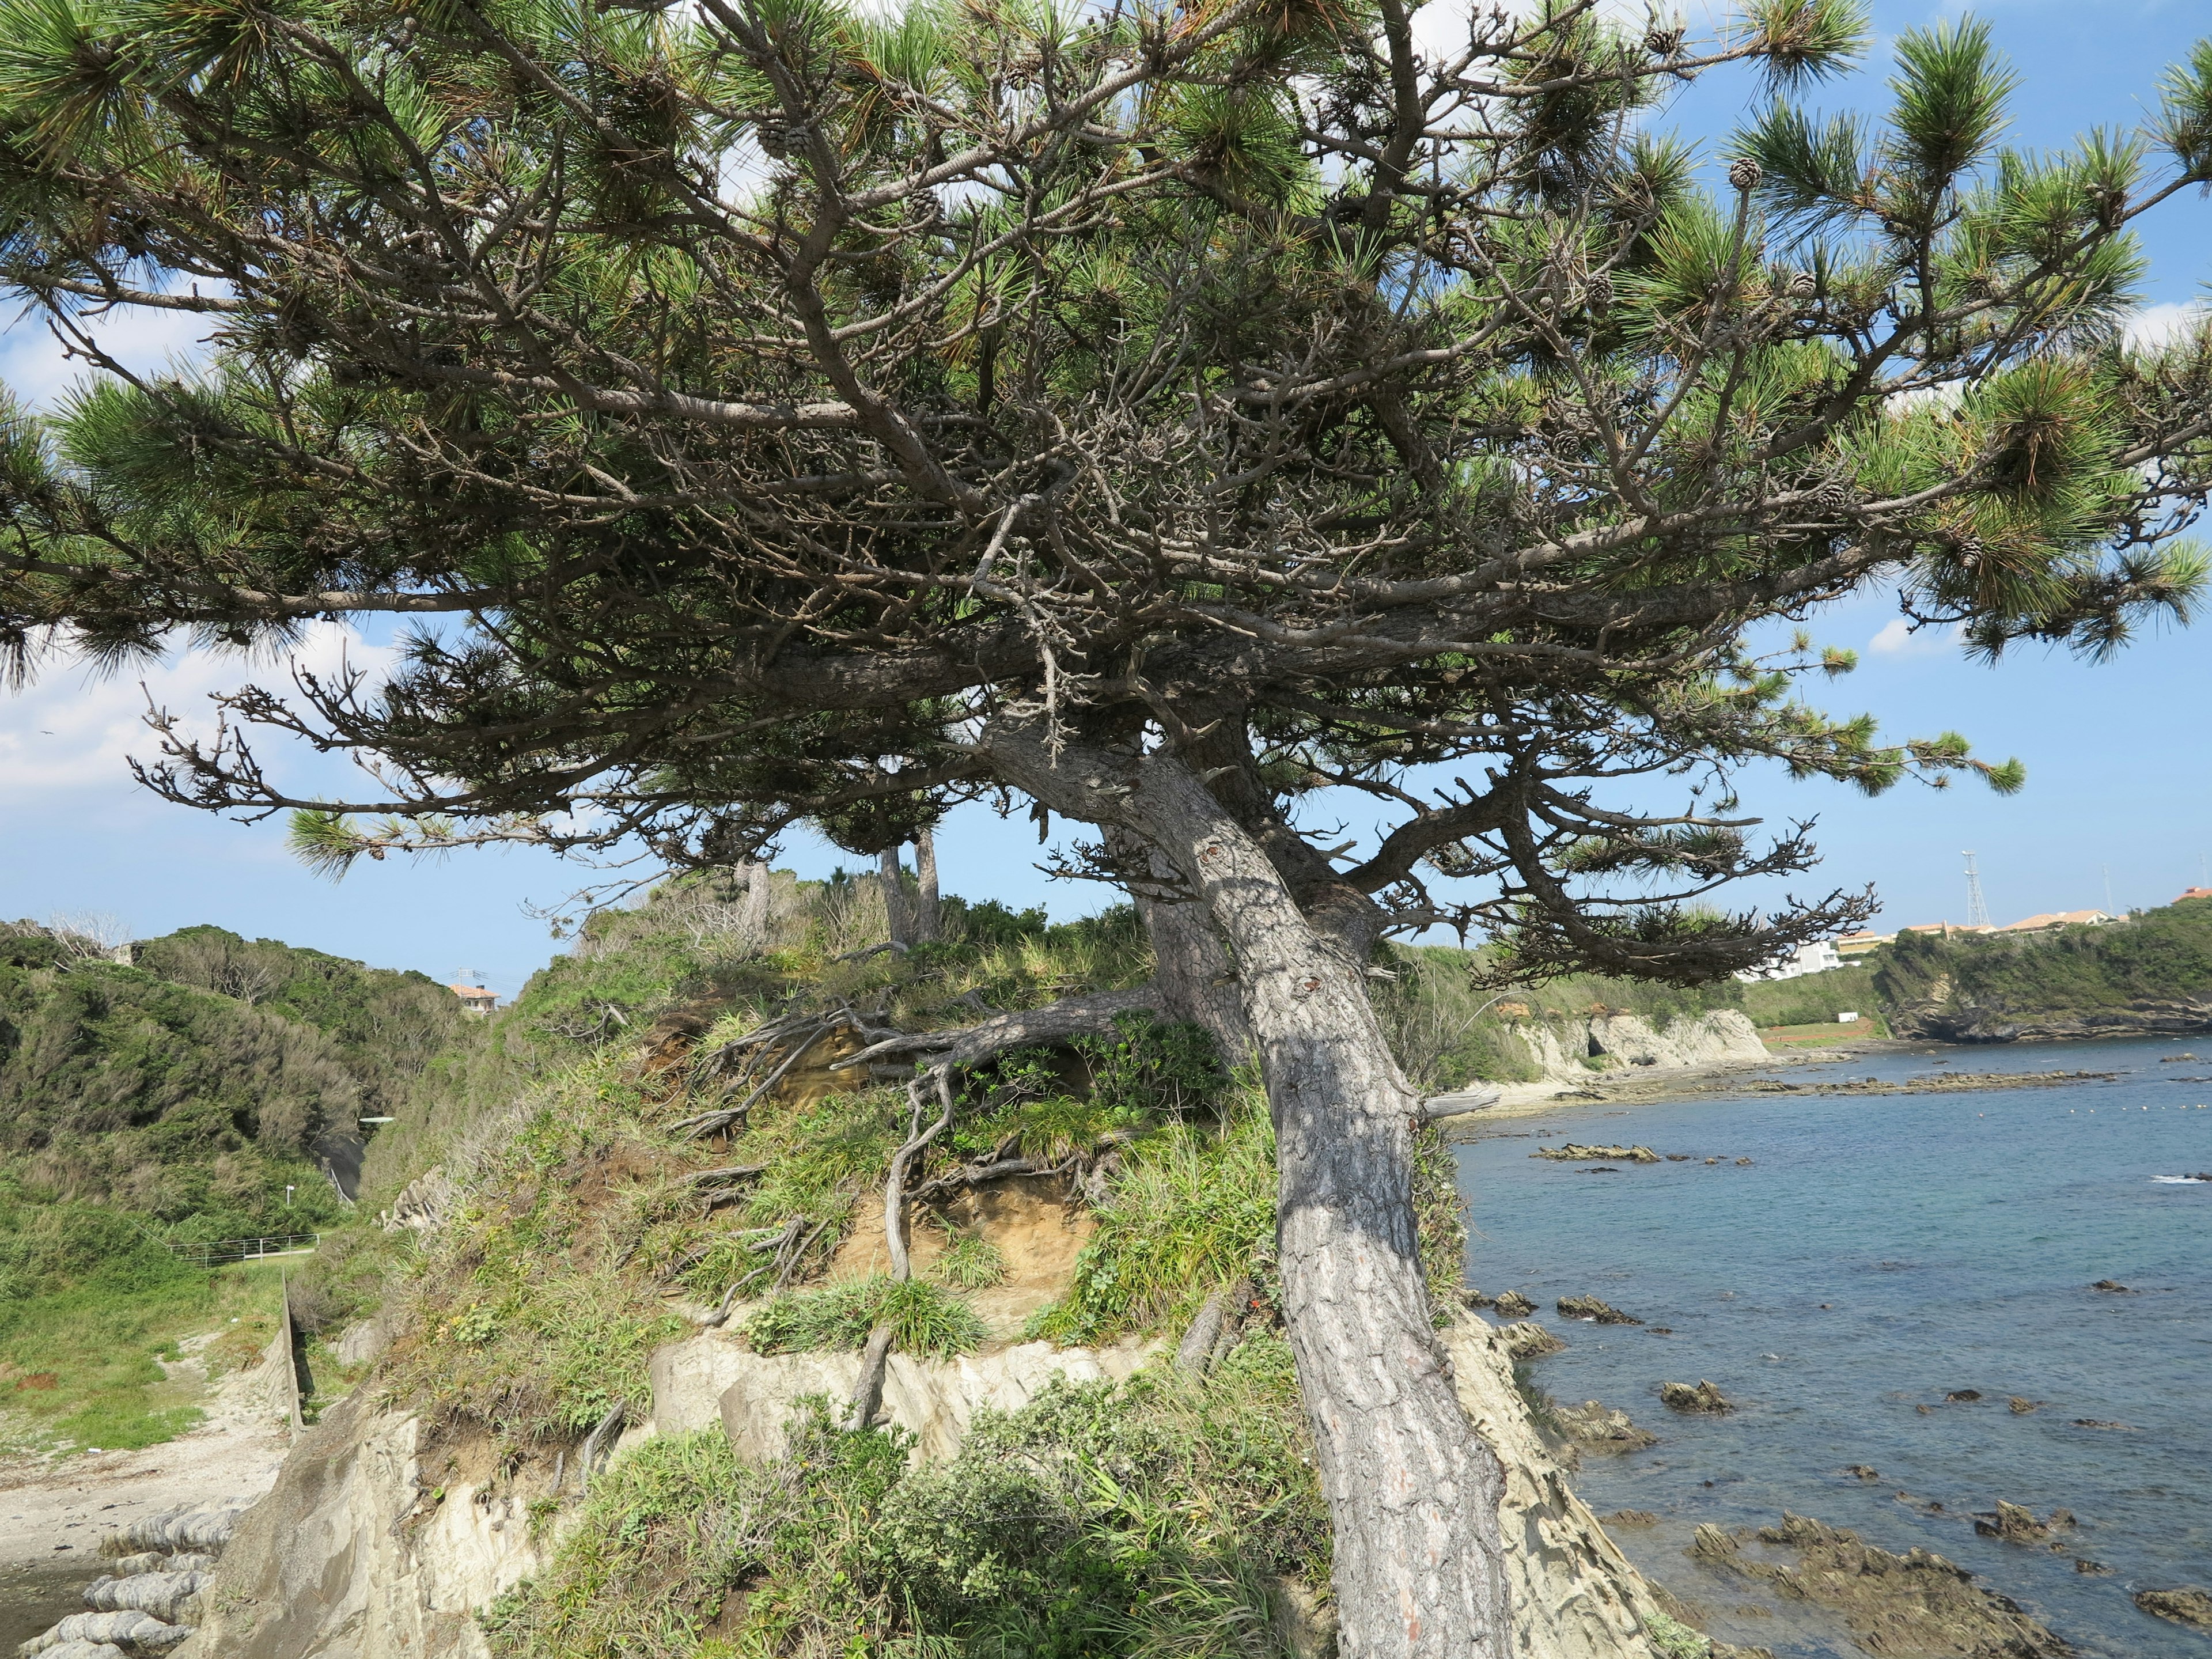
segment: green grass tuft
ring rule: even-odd
[[[981,1321],[965,1300],[927,1280],[898,1281],[879,1276],[784,1295],[751,1316],[742,1329],[755,1350],[765,1354],[811,1350],[859,1351],[878,1323],[890,1323],[896,1352],[943,1358],[971,1351],[986,1335]]]
[[[989,1288],[1004,1282],[1009,1273],[1004,1255],[988,1239],[975,1232],[963,1231],[955,1235],[943,1255],[931,1266],[930,1275],[938,1281],[959,1290],[971,1291]]]
[[[1079,1255],[1069,1294],[1033,1322],[1032,1334],[1060,1343],[1093,1342],[1158,1326],[1190,1313],[1212,1291],[1250,1272],[1273,1244],[1276,1206],[1273,1131],[1263,1102],[1251,1091],[1231,1100],[1227,1117],[1220,1126],[1173,1124],[1146,1140],[1138,1158],[1115,1180],[1107,1203],[1097,1211],[1098,1231]]]

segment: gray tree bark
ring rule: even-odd
[[[763,862],[749,861],[739,867],[744,884],[739,921],[740,933],[749,945],[757,950],[764,950],[769,945],[771,883],[769,866]]]
[[[1261,846],[1178,758],[1047,744],[1036,723],[1010,717],[994,722],[982,740],[1006,774],[1056,811],[1133,830],[1175,866],[1235,956],[1244,1012],[1267,1091],[1278,1140],[1279,1258],[1285,1322],[1316,1443],[1316,1467],[1334,1529],[1334,1583],[1345,1659],[1507,1658],[1511,1644],[1498,1518],[1503,1472],[1456,1402],[1447,1359],[1431,1329],[1413,1196],[1413,1133],[1420,1103],[1399,1071],[1367,1000],[1364,968],[1375,918],[1366,896],[1345,890],[1313,907],[1328,932],[1308,917]]]
[[[1137,885],[1133,899],[1155,951],[1156,968],[1152,982],[1167,1018],[1196,1024],[1213,1036],[1224,1060],[1232,1065],[1246,1060],[1253,1051],[1253,1036],[1234,963],[1218,928],[1203,903],[1172,894],[1181,885],[1167,857],[1127,829],[1107,826],[1108,848],[1125,861],[1141,861],[1153,872],[1153,882]]]
[[[890,942],[903,947],[913,941],[901,866],[899,848],[896,845],[884,850],[879,856],[879,884],[884,896]]]
[[[919,890],[913,925],[914,941],[917,943],[938,941],[941,933],[939,885],[933,829],[924,826],[915,838],[915,865]]]

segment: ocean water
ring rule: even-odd
[[[2112,1071],[2117,1079],[1939,1096],[1727,1097],[1622,1108],[1593,1103],[1498,1124],[1455,1152],[1470,1223],[1469,1280],[1487,1293],[1522,1290],[1570,1348],[1528,1368],[1534,1382],[1562,1402],[1601,1400],[1662,1437],[1656,1447],[1622,1457],[1585,1457],[1573,1485],[1596,1511],[1650,1510],[1660,1524],[1611,1530],[1641,1569],[1711,1615],[1715,1635],[1798,1656],[1856,1653],[1839,1635],[1698,1565],[1684,1553],[1695,1524],[1772,1525],[1785,1509],[1847,1528],[1893,1552],[1920,1545],[1946,1556],[2097,1659],[2205,1659],[2212,1642],[2136,1609],[2135,1589],[2212,1583],[2212,1187],[2158,1179],[2212,1170],[2212,1036],[2199,1063],[2160,1064],[2190,1044],[2134,1041],[1887,1054],[1777,1073],[1804,1081],[1959,1072]],[[2079,1518],[2052,1550],[1976,1535],[1972,1520],[2002,1499]],[[1609,1175],[1528,1156],[1565,1139],[1692,1154],[1690,1163],[1616,1164]],[[1713,1381],[1741,1409],[1723,1418],[1684,1417],[1659,1405],[1660,1383]],[[1592,1294],[1672,1334],[1564,1320],[1551,1304],[1567,1294]],[[2042,1403],[2028,1415],[2009,1411],[2008,1395]],[[1855,1463],[1880,1472],[1872,1483],[1843,1473]],[[1945,1403],[1946,1394],[1971,1389],[1979,1402]],[[2132,1294],[2089,1289],[2109,1278]]]

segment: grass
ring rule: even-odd
[[[973,1350],[986,1334],[981,1319],[963,1298],[927,1280],[896,1281],[883,1275],[780,1296],[752,1316],[742,1328],[746,1339],[757,1352],[769,1354],[802,1350],[860,1351],[878,1324],[890,1323],[896,1351],[945,1358]]]
[[[168,1382],[157,1360],[177,1358],[181,1339],[216,1330],[228,1334],[202,1353],[212,1373],[256,1362],[275,1332],[280,1268],[273,1263],[252,1263],[149,1278],[96,1273],[65,1288],[0,1303],[0,1439],[19,1452],[74,1449],[135,1449],[173,1438],[203,1419],[192,1384]]]
[[[1146,1372],[1126,1385],[1057,1383],[1018,1413],[981,1413],[958,1454],[945,1464],[912,1467],[903,1435],[839,1433],[819,1403],[799,1407],[789,1457],[762,1467],[741,1463],[716,1431],[647,1442],[602,1478],[545,1574],[501,1599],[483,1620],[499,1659],[722,1659],[873,1654],[1085,1659],[1090,1656],[1273,1656],[1267,1592],[1283,1577],[1326,1584],[1328,1531],[1287,1347],[1264,1332],[1249,1339],[1206,1379]]]
[[[971,1291],[989,1288],[1004,1282],[1009,1273],[1004,1255],[990,1240],[974,1231],[958,1231],[952,1234],[946,1248],[930,1268],[931,1275],[941,1283],[957,1289]]]
[[[1064,1344],[1095,1342],[1186,1319],[1212,1291],[1253,1271],[1273,1249],[1276,1207],[1273,1130],[1262,1102],[1251,1091],[1236,1096],[1222,1124],[1179,1123],[1164,1127],[1142,1142],[1097,1212],[1097,1231],[1079,1255],[1069,1292],[1034,1322],[1031,1334]]]

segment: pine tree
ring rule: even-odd
[[[1842,891],[1767,917],[1715,908],[1728,883],[1811,866],[1804,827],[1759,841],[1729,778],[1760,761],[1879,791],[1907,776],[2021,783],[1950,734],[1899,743],[1804,702],[1800,685],[1850,660],[1760,626],[1887,582],[1916,625],[1958,625],[1984,657],[2029,639],[2109,653],[2148,616],[2185,616],[2205,572],[2185,535],[2205,495],[2212,339],[2130,349],[2138,216],[2212,179],[2212,45],[2172,73],[2149,127],[2034,155],[1998,143],[2013,78],[1978,22],[1907,33],[1884,121],[1815,116],[1805,100],[1867,38],[1857,0],[1751,0],[1715,46],[1555,0],[1516,13],[1248,0],[1056,9],[989,0],[879,15],[834,0],[706,0],[682,9],[547,0],[7,0],[0,5],[0,278],[106,374],[50,419],[11,414],[0,452],[0,641],[22,672],[50,641],[118,664],[176,639],[276,647],[318,617],[411,621],[398,669],[238,689],[212,734],[160,710],[156,791],[210,811],[295,814],[298,846],[321,862],[512,839],[577,852],[635,839],[668,866],[747,864],[804,821],[862,854],[897,848],[960,802],[989,796],[1097,827],[1086,866],[1136,894],[1162,959],[1148,1001],[1255,1052],[1279,1127],[1284,1303],[1336,1529],[1336,1588],[1347,1655],[1505,1653],[1493,1461],[1460,1414],[1433,1339],[1409,1198],[1415,1099],[1385,1047],[1364,987],[1380,938],[1443,922],[1483,932],[1504,979],[1584,969],[1695,982],[1861,921],[1869,899]],[[1770,106],[1714,155],[1724,182],[1650,118],[1668,88],[1738,68],[1763,77]],[[89,318],[141,308],[204,316],[210,349],[192,374],[138,377],[105,353]],[[372,763],[357,799],[295,798],[258,764],[253,730],[296,735]],[[1299,811],[1321,790],[1359,792],[1392,819],[1370,849],[1327,848]],[[994,1024],[994,1042],[1096,1027],[1127,997]]]

